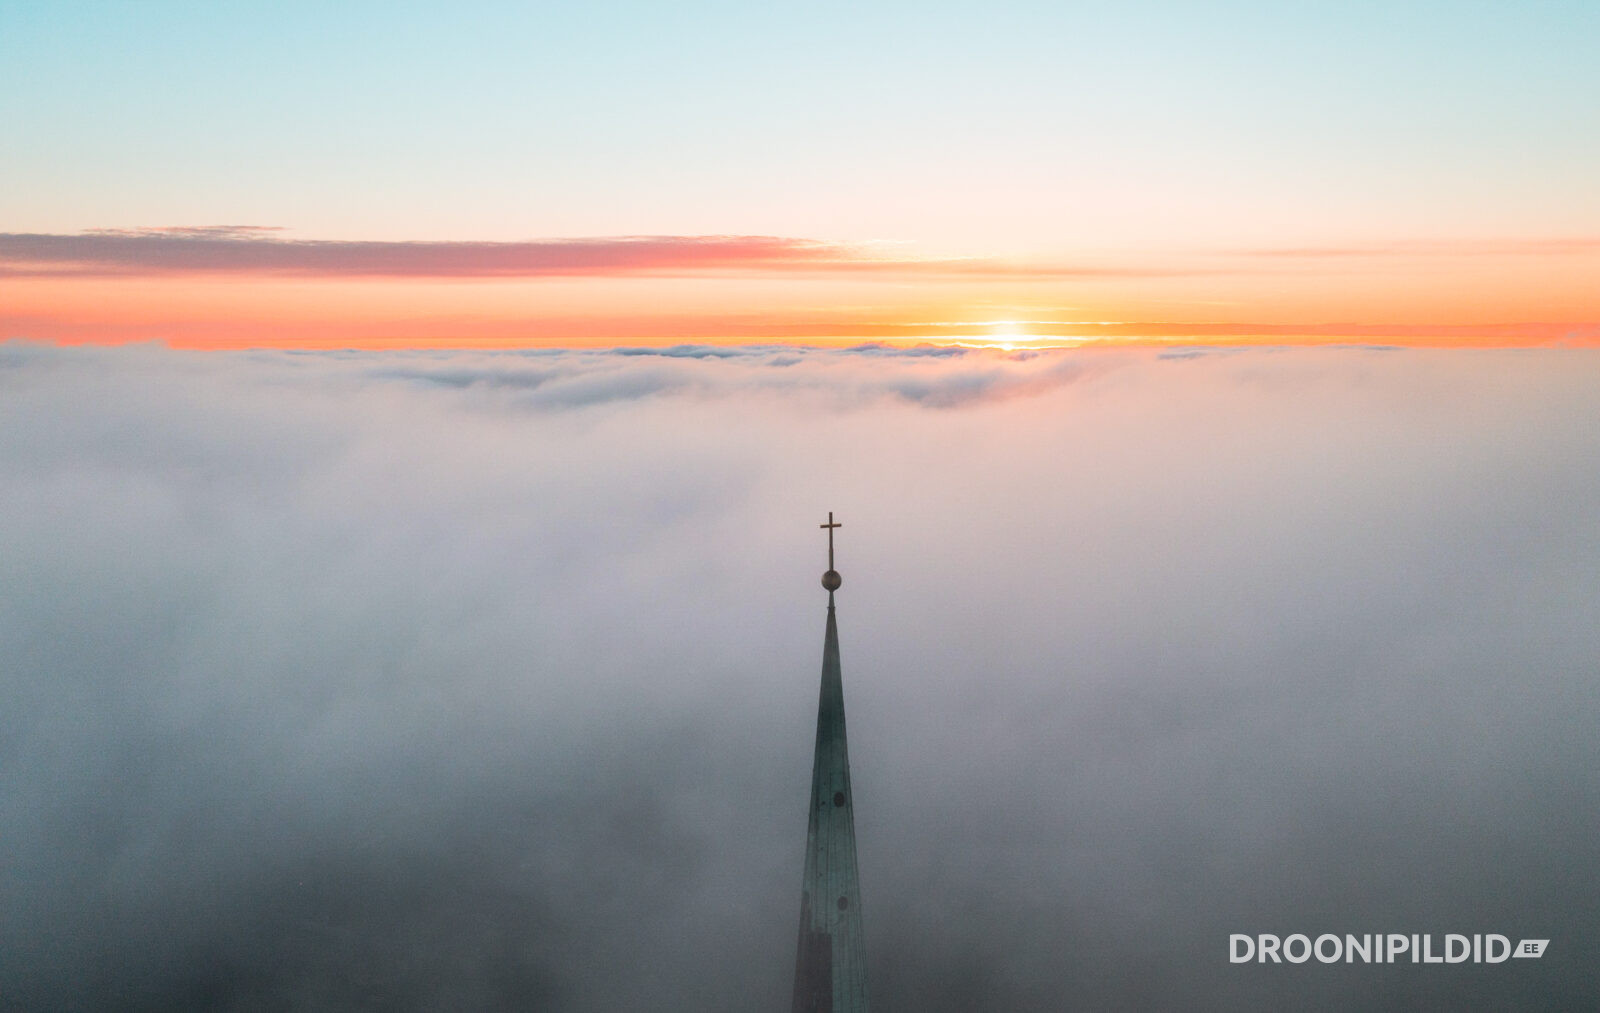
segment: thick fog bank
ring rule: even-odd
[[[154,348],[56,349],[11,342],[0,350],[0,998],[10,1008],[787,1009],[823,625],[826,511],[838,515],[839,614],[873,1004],[901,1012],[1064,1008],[1576,1008],[1600,1003],[1600,356],[1586,352],[1303,350],[1195,354],[679,348],[662,352],[183,354]],[[1495,964],[1230,964],[1229,933],[1498,933],[1552,941],[1546,957]]]

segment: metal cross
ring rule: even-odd
[[[833,513],[830,511],[828,515],[828,523],[818,526],[828,530],[829,550],[829,570],[834,570],[833,537],[833,529],[842,527],[842,524],[833,522]]]

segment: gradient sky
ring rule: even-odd
[[[1593,343],[1600,338],[1600,64],[1600,9],[1591,3],[1231,4],[1130,3],[809,5],[798,11],[743,4],[446,5],[344,4],[11,4],[0,9],[0,336],[77,341],[167,340],[180,344],[585,344],[621,341],[1077,336]],[[653,260],[527,260],[644,235],[662,252]],[[707,237],[767,237],[707,261]],[[483,270],[483,243],[509,258],[513,267]]]

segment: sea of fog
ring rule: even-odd
[[[1345,349],[965,351],[769,347],[482,353],[180,353],[157,347],[65,348],[0,344],[0,1006],[11,1008],[782,1010],[789,1004],[825,603],[826,513],[838,517],[839,615],[871,990],[878,1011],[1594,1006],[1600,991],[1600,353]],[[1490,933],[1551,940],[1546,956],[1494,964],[1230,963],[1232,933]]]

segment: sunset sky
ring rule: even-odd
[[[761,341],[1145,339],[1591,345],[1600,342],[1600,82],[1600,6],[1578,3],[1188,4],[1183,3],[771,5],[736,4],[428,5],[6,3],[0,16],[0,336],[63,342],[165,341],[178,346],[559,345]]]

